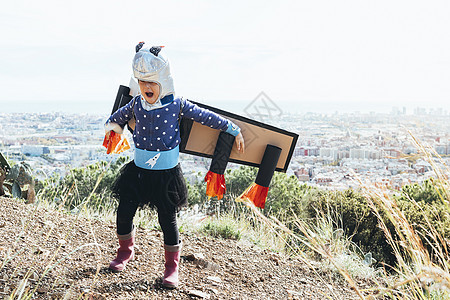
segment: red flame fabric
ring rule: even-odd
[[[245,199],[249,200],[257,207],[264,209],[266,200],[268,193],[269,188],[261,186],[255,183],[253,183],[238,199],[238,200],[242,200],[241,201]]]
[[[223,174],[218,174],[211,171],[208,171],[204,179],[207,184],[206,194],[209,198],[217,196],[218,200],[222,199],[224,194],[226,190],[225,179]]]
[[[118,154],[123,152],[126,150],[130,149],[130,146],[126,138],[122,138],[122,136],[114,131],[110,131],[110,132],[106,134],[103,142],[103,146],[107,149],[107,154],[114,153]]]

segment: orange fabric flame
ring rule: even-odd
[[[126,138],[122,138],[122,135],[119,134],[113,131],[111,131],[106,134],[103,142],[103,146],[107,149],[107,154],[113,153],[118,154],[123,152],[126,150],[130,149],[130,146]]]
[[[209,198],[217,196],[218,200],[222,199],[224,194],[226,190],[225,179],[223,174],[219,174],[209,171],[208,171],[204,179],[207,184],[206,194]]]
[[[250,187],[245,190],[243,194],[236,199],[238,201],[250,200],[255,206],[264,209],[266,200],[268,193],[269,188],[261,186],[255,183],[253,183]]]

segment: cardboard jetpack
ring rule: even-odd
[[[260,122],[207,105],[189,100],[200,107],[214,112],[230,120],[240,127],[245,143],[245,152],[241,153],[237,151],[233,136],[215,129],[202,125],[190,119],[181,118],[180,127],[181,142],[179,147],[180,152],[213,159],[211,171],[223,176],[227,161],[260,168],[255,182],[257,187],[251,187],[240,196],[241,200],[250,194],[263,193],[252,197],[264,198],[259,201],[249,198],[257,206],[263,208],[269,185],[274,171],[286,172],[298,138],[297,134]],[[113,112],[125,105],[133,98],[130,88],[120,85],[114,105]],[[128,128],[133,132],[135,121],[133,120],[128,123]],[[208,196],[216,196],[220,199],[223,194],[213,194]]]

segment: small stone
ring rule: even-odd
[[[290,298],[294,297],[298,297],[303,295],[302,294],[296,291],[291,290],[287,290],[287,292],[290,297]]]
[[[194,254],[190,254],[184,257],[185,260],[191,261],[199,267],[206,268],[204,269],[209,269],[214,271],[219,270],[219,266],[217,264],[209,262],[204,259],[204,255],[201,253],[196,253]]]
[[[134,250],[135,250],[135,254],[138,255],[142,255],[143,253],[138,246],[135,245]]]
[[[195,254],[190,254],[185,257],[186,260],[191,261],[200,260],[205,259],[204,255],[201,253],[193,253]]]
[[[197,290],[189,290],[188,293],[191,297],[192,296],[205,299],[209,299],[210,297],[210,295],[201,291]]]
[[[0,293],[5,293],[5,294],[9,292],[9,287],[7,286],[2,286],[4,287],[0,287]]]
[[[39,247],[35,250],[34,254],[40,255],[41,254],[45,257],[49,255],[50,253],[50,251],[45,249],[43,249]]]
[[[30,276],[29,275],[29,280],[32,281],[37,281],[39,280],[39,276],[36,272],[32,272]]]
[[[47,287],[39,287],[37,290],[38,293],[41,294],[47,293],[49,290]]]
[[[51,299],[61,299],[65,298],[65,294],[61,292],[55,292],[57,293],[52,293],[51,295]]]
[[[221,278],[214,276],[208,276],[207,279],[216,283],[220,283],[222,282]]]

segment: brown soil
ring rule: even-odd
[[[356,296],[345,283],[331,280],[332,274],[328,274],[299,260],[290,258],[237,241],[216,239],[192,234],[181,234],[184,246],[180,268],[180,286],[173,290],[164,289],[160,284],[164,261],[162,236],[159,231],[138,228],[136,237],[138,249],[135,261],[130,262],[126,269],[120,273],[113,273],[108,270],[109,261],[114,258],[117,245],[114,224],[98,220],[90,220],[56,211],[48,210],[7,198],[0,198],[0,297],[6,298],[16,290],[16,296],[22,283],[26,281],[25,291],[30,295],[29,299],[88,299],[189,299],[193,298],[218,299],[356,299]]]

